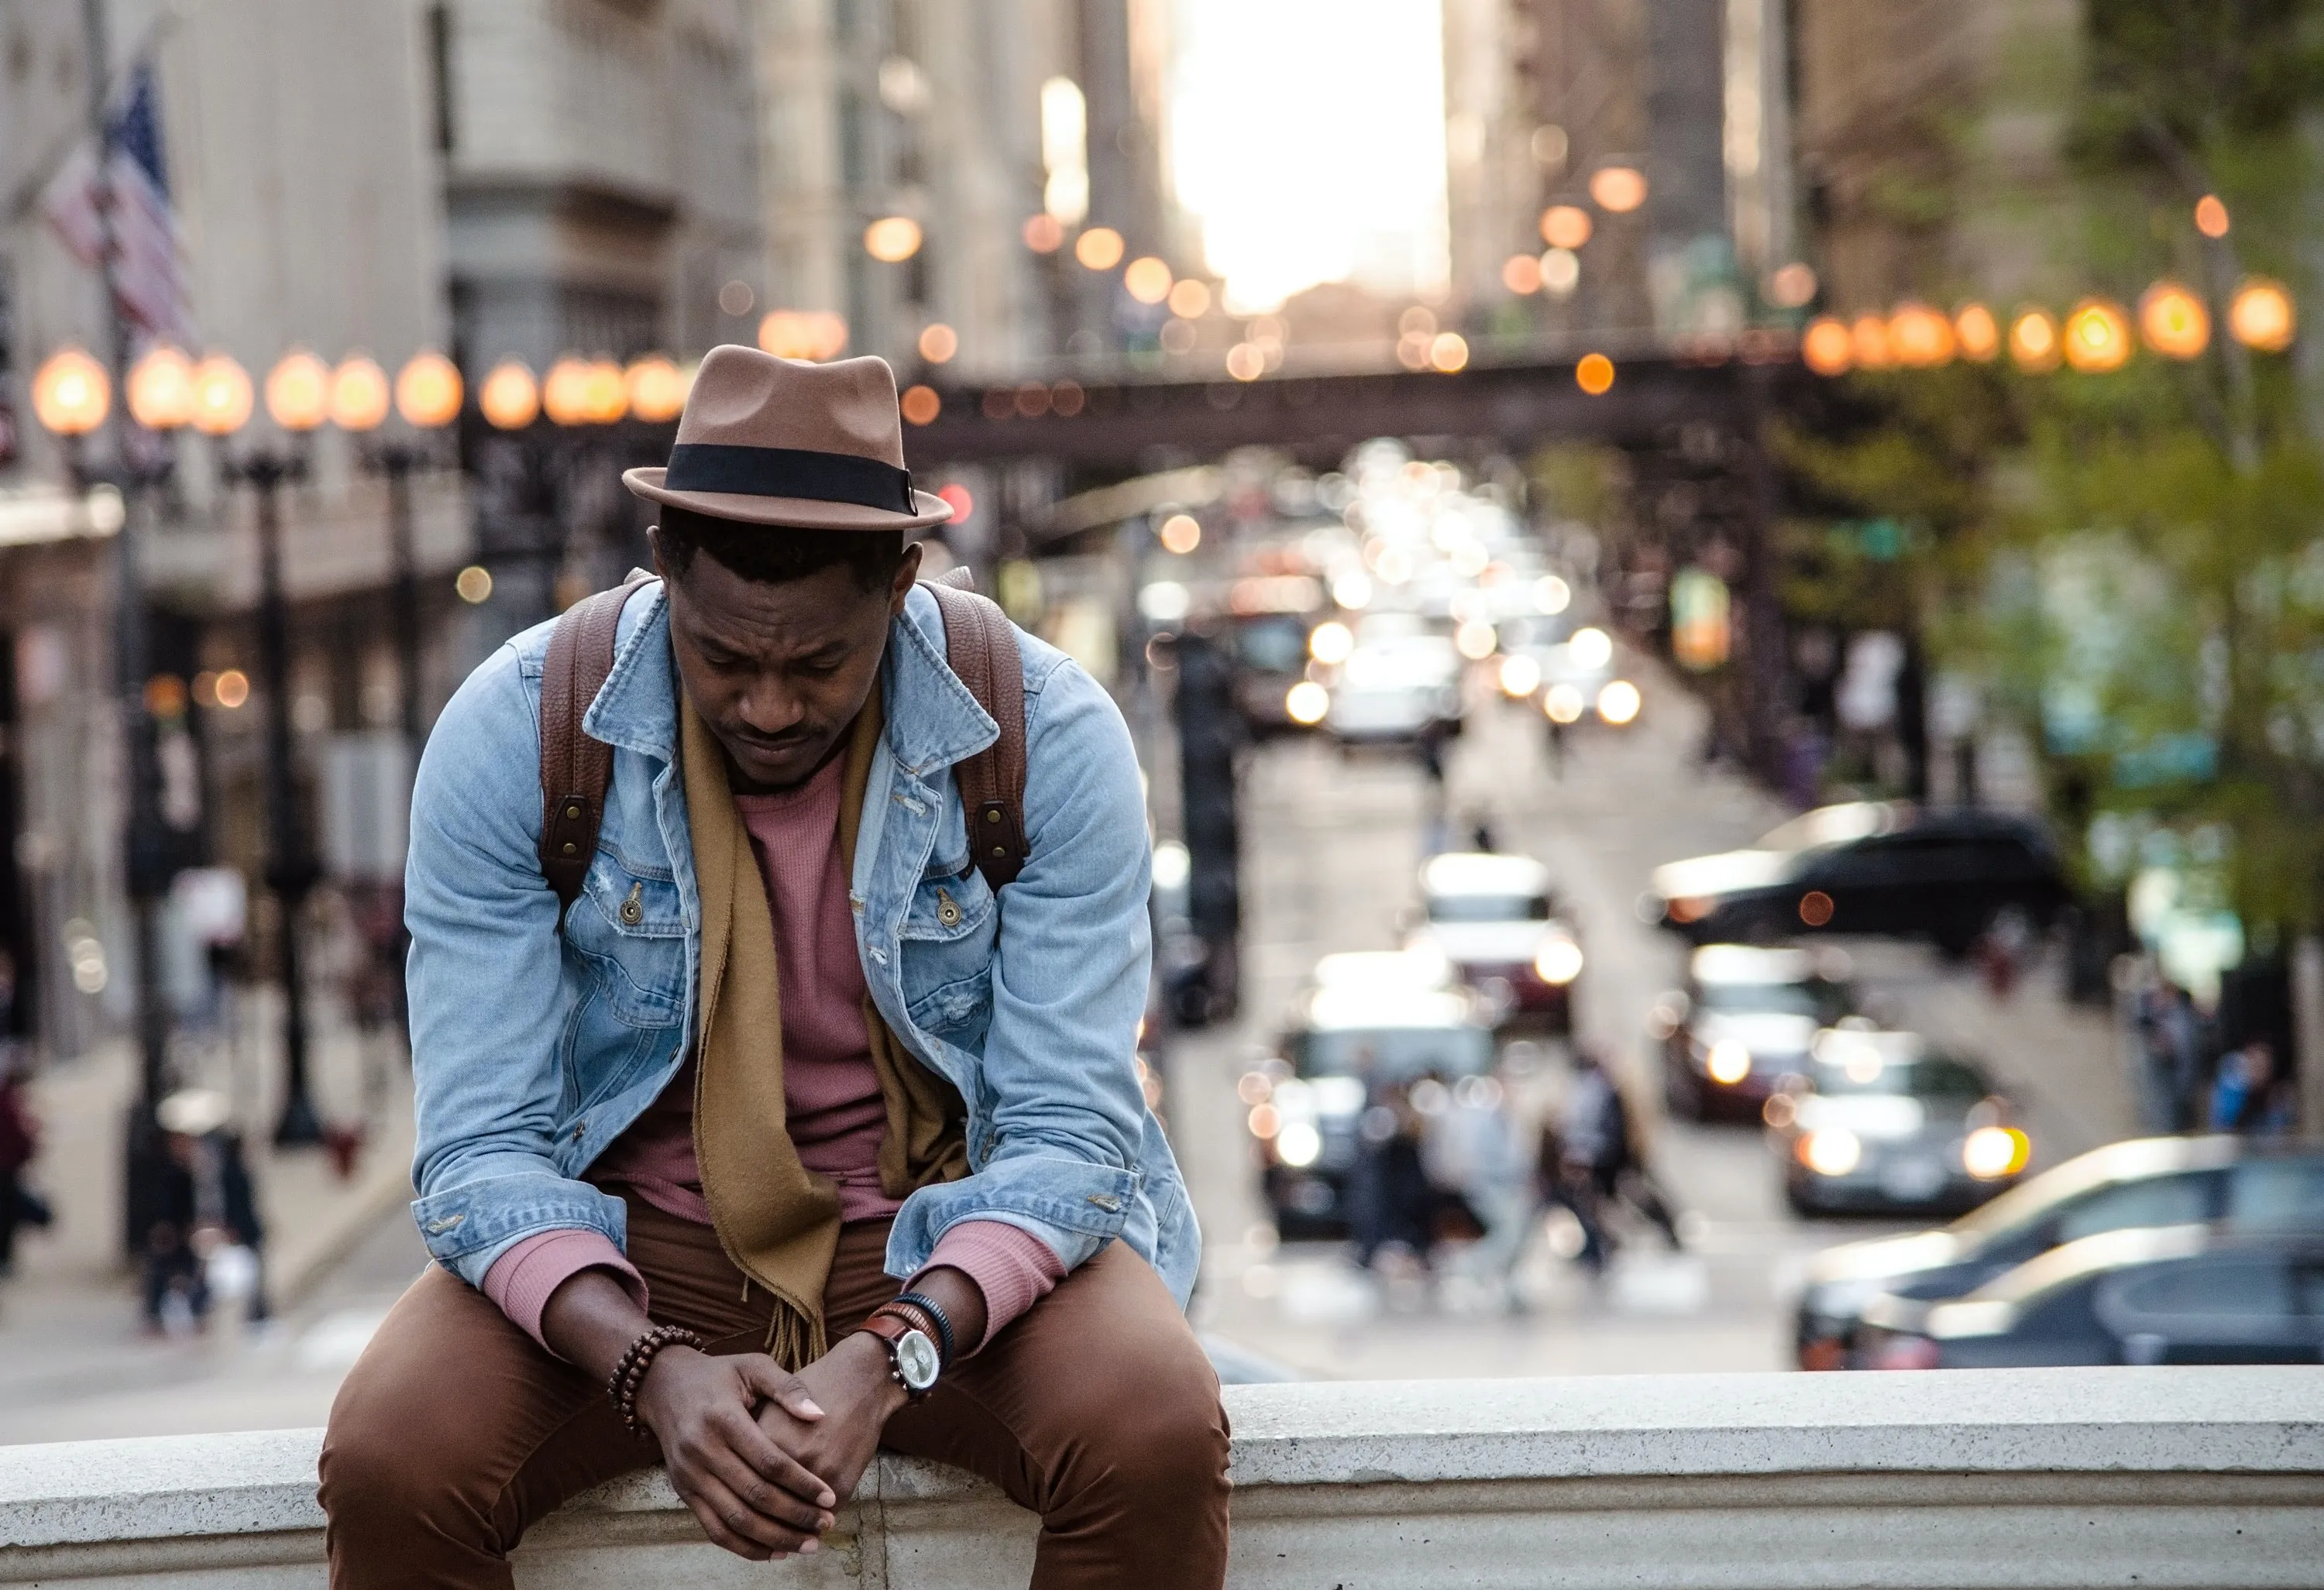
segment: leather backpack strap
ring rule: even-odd
[[[596,845],[613,770],[613,748],[586,734],[582,718],[612,671],[621,614],[629,597],[652,575],[634,570],[626,584],[584,598],[559,616],[553,630],[545,665],[540,704],[540,771],[543,804],[539,855],[543,875],[560,902],[557,926],[561,933],[566,914],[581,892]]]
[[[1016,879],[1029,854],[1023,816],[1028,761],[1021,656],[1014,627],[997,604],[973,591],[968,569],[961,566],[924,584],[938,602],[945,628],[948,665],[1000,728],[997,741],[957,763],[954,769],[964,807],[973,863],[995,894]]]

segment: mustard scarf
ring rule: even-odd
[[[731,1262],[774,1300],[765,1350],[795,1370],[828,1349],[821,1303],[842,1221],[832,1181],[803,1167],[787,1128],[779,984],[771,913],[750,838],[733,800],[723,751],[681,694],[681,766],[701,906],[698,1053],[693,1128],[698,1171],[717,1236]],[[867,1042],[885,1106],[887,1129],[878,1156],[882,1189],[891,1199],[967,1173],[963,1108],[958,1093],[898,1043],[867,996],[863,1003]],[[885,718],[876,686],[854,724],[844,772],[838,835],[844,869],[851,879],[863,796]]]

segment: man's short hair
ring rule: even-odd
[[[806,578],[835,565],[846,567],[860,591],[867,594],[884,589],[894,578],[906,546],[902,530],[821,529],[742,523],[667,504],[659,506],[657,547],[665,568],[673,577],[683,579],[697,553],[705,553],[738,576],[759,583],[785,584]]]

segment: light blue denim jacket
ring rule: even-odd
[[[872,764],[850,887],[860,958],[872,997],[895,1034],[965,1100],[971,1174],[912,1194],[895,1220],[886,1268],[899,1277],[919,1269],[945,1228],[967,1218],[997,1218],[1037,1235],[1072,1269],[1118,1236],[1151,1263],[1184,1305],[1197,1271],[1199,1239],[1175,1159],[1141,1093],[1134,1050],[1149,976],[1148,852],[1139,770],[1120,712],[1087,674],[1055,648],[1021,634],[1029,769],[1024,807],[1031,859],[997,900],[972,865],[952,765],[996,739],[998,727],[945,662],[945,631],[934,598],[916,588],[891,629],[881,679],[887,726]],[[595,857],[560,937],[555,899],[540,869],[539,695],[550,626],[522,633],[470,676],[434,728],[418,772],[407,875],[410,1000],[419,1126],[413,1212],[432,1256],[473,1284],[518,1240],[554,1228],[591,1228],[623,1244],[624,1204],[576,1178],[669,1084],[696,1040],[700,912],[678,747],[678,683],[660,584],[646,584],[626,603],[612,674],[585,715],[586,731],[614,748],[614,775]],[[949,925],[938,916],[940,888],[960,909]]]

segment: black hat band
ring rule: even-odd
[[[715,492],[849,503],[912,516],[918,514],[909,472],[876,459],[812,450],[698,443],[676,445],[671,450],[663,484],[669,491]]]

